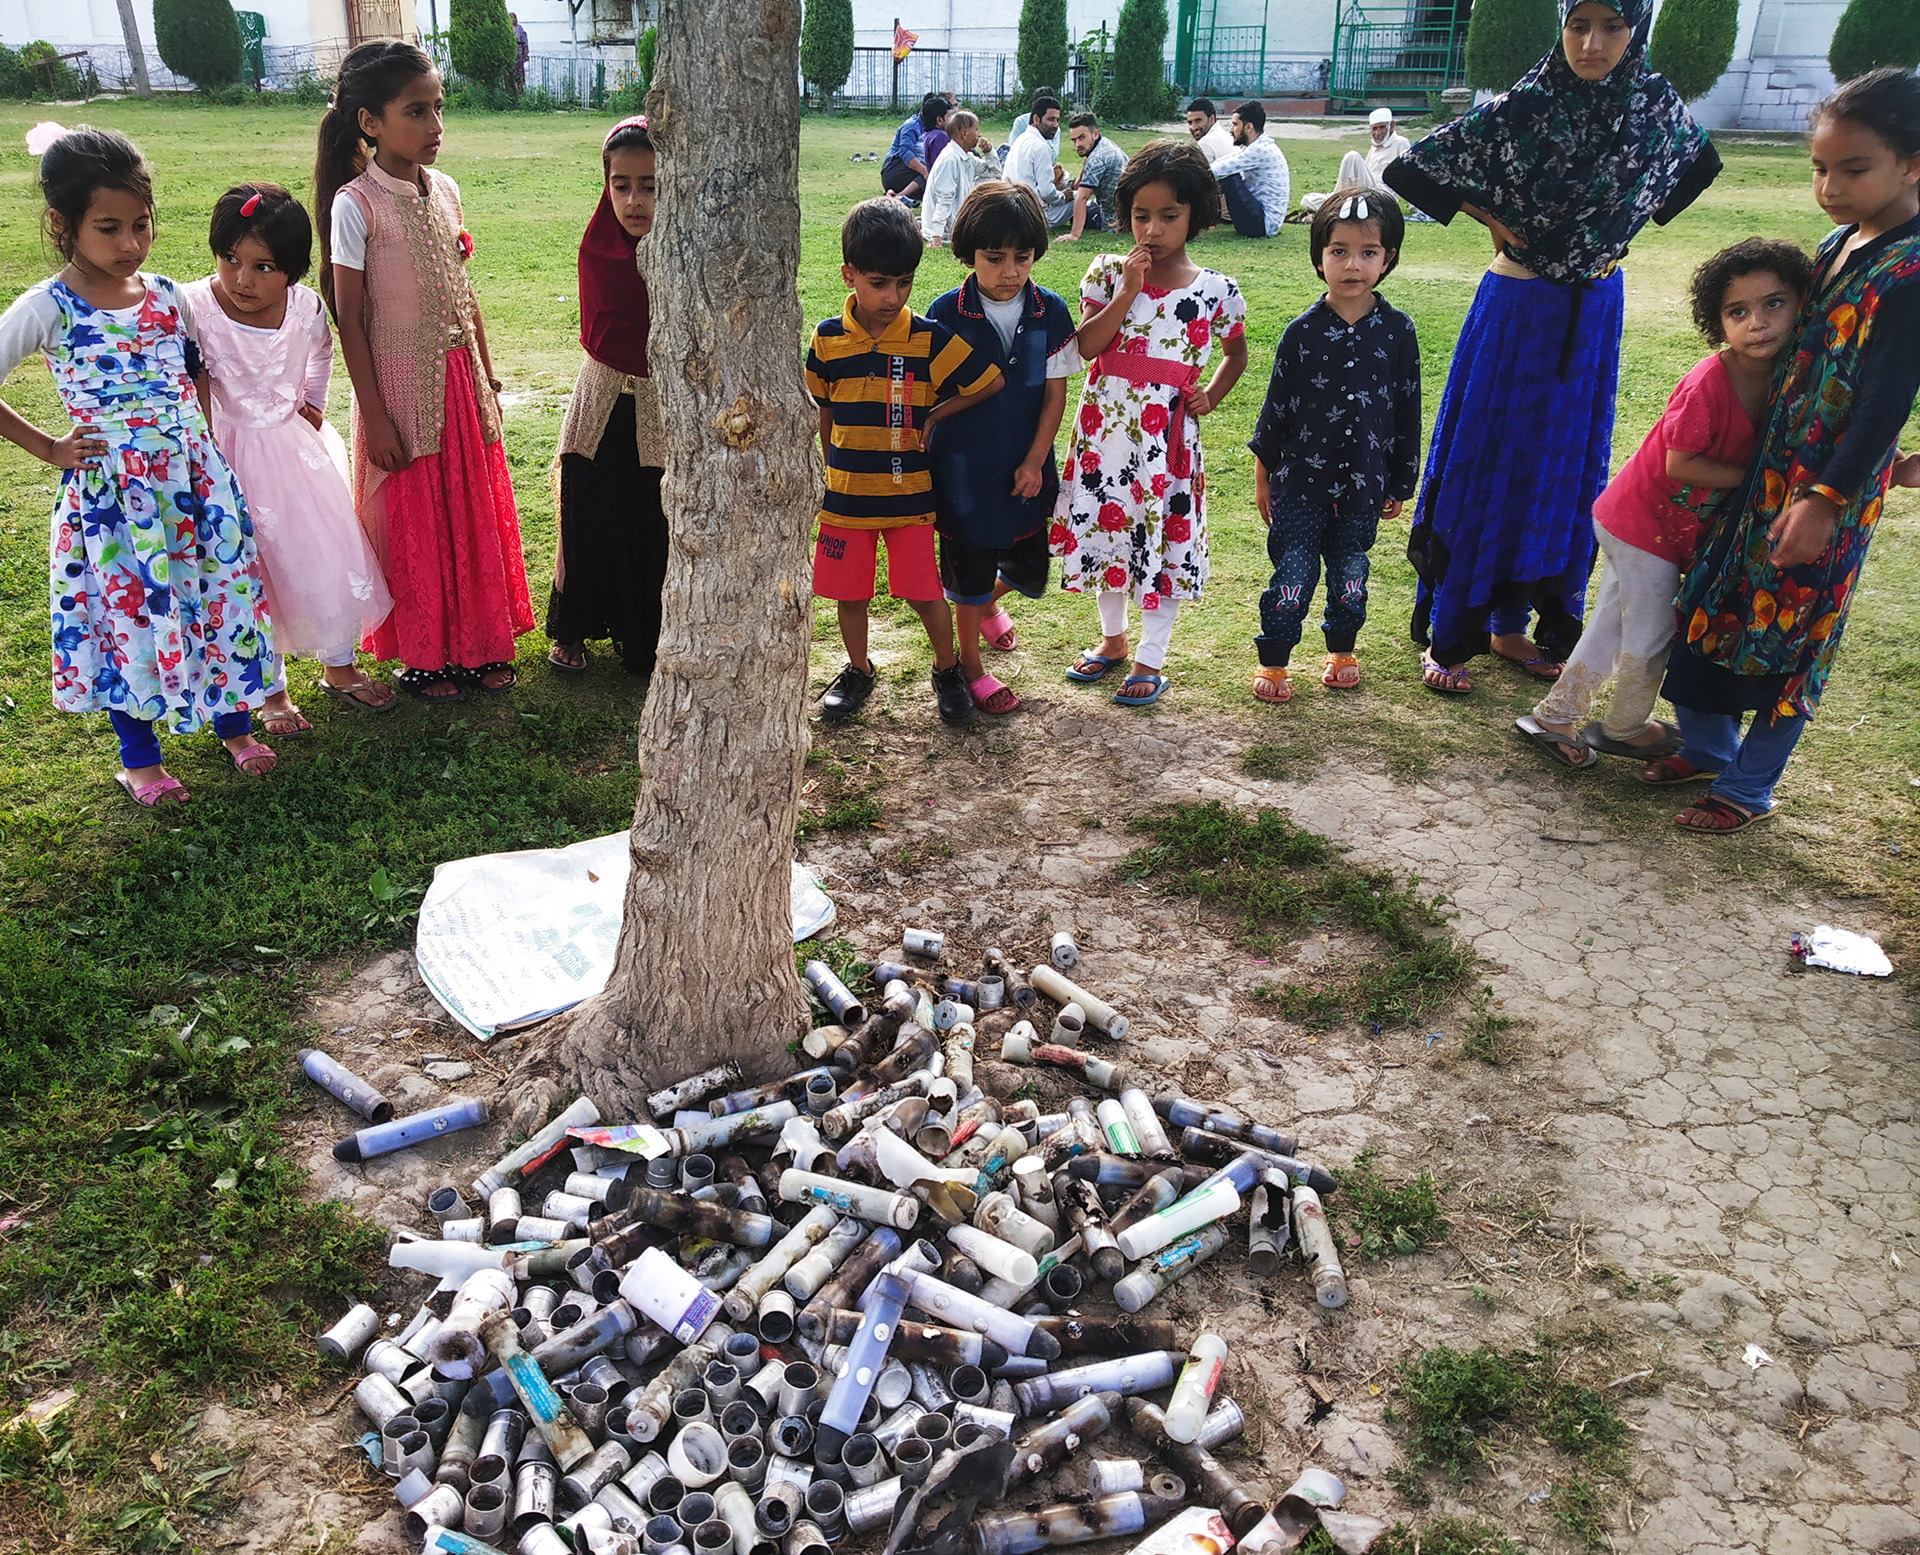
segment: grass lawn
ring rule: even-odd
[[[46,1441],[27,1431],[0,1441],[0,1546],[44,1547],[68,1530],[83,1544],[126,1549],[190,1493],[193,1456],[174,1445],[195,1390],[253,1391],[310,1379],[315,1309],[336,1311],[381,1238],[329,1206],[311,1207],[275,1143],[304,968],[316,958],[406,939],[410,925],[374,896],[376,878],[416,891],[439,861],[481,851],[561,842],[620,828],[631,813],[638,692],[598,655],[594,675],[564,684],[543,668],[544,638],[525,640],[521,691],[444,710],[409,703],[379,722],[325,702],[306,663],[294,671],[316,734],[282,746],[281,770],[258,788],[235,775],[211,737],[169,745],[170,766],[196,793],[186,811],[139,815],[116,792],[106,720],[54,715],[47,682],[46,523],[54,482],[48,469],[5,445],[0,455],[0,1088],[11,1100],[0,1122],[0,1400],[34,1398],[72,1378],[84,1398]],[[1399,774],[1466,757],[1500,770],[1531,763],[1505,726],[1535,695],[1518,671],[1480,661],[1474,700],[1445,704],[1417,686],[1405,627],[1412,586],[1401,525],[1384,530],[1374,556],[1375,616],[1361,639],[1368,689],[1337,701],[1312,686],[1282,715],[1252,709],[1243,689],[1266,565],[1245,447],[1280,331],[1317,293],[1302,227],[1260,245],[1217,231],[1195,243],[1196,260],[1236,276],[1249,301],[1252,369],[1206,428],[1213,496],[1213,590],[1175,634],[1170,709],[1232,713],[1310,762],[1330,750],[1382,753]],[[1733,876],[1771,882],[1793,873],[1912,907],[1915,802],[1920,506],[1905,492],[1888,504],[1833,686],[1782,787],[1788,818],[1717,855]],[[495,365],[509,384],[508,443],[533,579],[548,575],[555,537],[546,473],[577,359],[574,252],[598,185],[599,117],[458,116],[440,165],[461,183]],[[1684,290],[1694,264],[1751,233],[1815,240],[1824,229],[1797,145],[1727,146],[1728,172],[1691,212],[1633,247],[1615,459],[1628,454],[1702,347],[1689,325]],[[124,129],[155,167],[160,231],[150,267],[183,280],[206,272],[206,213],[229,182],[269,179],[306,189],[317,117],[306,111],[101,103],[60,113]],[[803,134],[803,302],[811,319],[841,307],[837,226],[850,203],[877,191],[877,167],[848,158],[887,146],[890,124],[809,120]],[[1488,253],[1481,228],[1416,226],[1387,292],[1420,326],[1430,420],[1455,334]],[[38,191],[20,136],[41,110],[0,109],[0,302],[56,267],[37,235]],[[1092,603],[1061,595],[1018,608],[1036,688],[1097,634]],[[1665,843],[1672,804],[1649,800],[1620,770],[1567,783],[1611,823]],[[925,644],[910,613],[883,604],[875,645],[900,697],[927,702]],[[1296,191],[1325,189],[1347,140],[1286,141]],[[45,426],[59,424],[48,376],[36,362],[6,383],[7,402]],[[1097,241],[1051,250],[1035,278],[1071,298]],[[936,251],[924,262],[921,305],[961,278],[951,256]],[[841,660],[829,610],[817,616],[815,672],[830,675]],[[153,1453],[157,1475],[136,1486],[126,1467]],[[344,425],[344,371],[331,408]]]

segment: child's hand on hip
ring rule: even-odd
[[[298,414],[304,419],[316,430],[320,430],[324,424],[324,414],[320,409],[304,401],[298,408]]]
[[[74,426],[65,434],[57,438],[51,438],[43,459],[51,466],[64,470],[92,470],[98,468],[100,459],[106,452],[105,440]]]
[[[1207,415],[1215,407],[1206,386],[1196,386],[1183,392],[1182,397],[1188,413],[1197,418]]]
[[[1403,508],[1403,499],[1393,499],[1389,498],[1384,503],[1381,516],[1382,521],[1391,521],[1398,518]]]
[[[1039,496],[1043,481],[1044,460],[1026,460],[1016,469],[1012,493],[1016,498],[1029,499]]]
[[[1768,531],[1769,563],[1778,570],[1784,570],[1811,562],[1823,554],[1831,544],[1840,509],[1833,501],[1817,494],[1810,494],[1800,498],[1784,511]]]
[[[1891,469],[1890,484],[1906,487],[1920,487],[1920,452],[1897,457]]]

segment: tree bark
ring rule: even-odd
[[[118,0],[118,11],[129,58],[136,98],[151,99],[152,91],[149,80],[144,49],[132,0]]]
[[[643,1120],[646,1093],[728,1057],[754,1077],[770,1077],[807,1021],[809,1002],[793,969],[789,888],[800,783],[809,740],[805,698],[810,620],[809,532],[819,493],[811,442],[818,421],[802,384],[800,357],[797,55],[800,0],[676,0],[662,7],[655,85],[647,103],[658,157],[658,216],[642,247],[654,321],[650,350],[668,448],[663,497],[671,531],[662,638],[639,730],[641,785],[631,836],[632,871],[614,971],[604,993],[532,1036],[552,1082],[577,1084],[610,1119]]]

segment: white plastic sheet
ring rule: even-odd
[[[1805,939],[1805,963],[1810,968],[1829,969],[1849,974],[1878,977],[1890,977],[1893,970],[1891,962],[1877,943],[1865,935],[1820,924]]]
[[[567,1009],[602,990],[612,970],[630,864],[627,833],[621,832],[560,848],[499,853],[439,865],[420,909],[416,942],[418,968],[430,991],[455,1020],[481,1040]],[[791,905],[794,942],[816,935],[834,922],[835,907],[809,872],[797,862],[792,865]]]

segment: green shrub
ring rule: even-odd
[[[1020,14],[1018,31],[1017,68],[1021,86],[1030,93],[1037,87],[1060,88],[1065,84],[1068,60],[1068,26],[1065,0],[1024,0]]]
[[[650,88],[656,68],[658,41],[657,27],[648,27],[640,36],[636,45],[636,68],[642,95]]]
[[[1476,88],[1504,92],[1555,45],[1560,32],[1556,0],[1480,0],[1473,9],[1469,25],[1465,55],[1466,83]]]
[[[1739,0],[1666,0],[1655,22],[1649,57],[1653,69],[1665,75],[1684,101],[1692,102],[1706,95],[1721,78],[1732,59],[1737,34]]]
[[[1829,48],[1829,64],[1837,80],[1847,81],[1884,65],[1911,69],[1920,64],[1920,6],[1913,0],[1851,0],[1836,28]]]
[[[163,62],[172,73],[190,80],[205,92],[239,81],[243,60],[241,38],[236,13],[227,0],[154,0],[155,43]]]
[[[43,39],[22,46],[17,57],[23,74],[23,86],[19,96],[58,100],[72,99],[83,95],[83,84],[78,74],[70,64],[60,60],[57,49]]]
[[[1112,80],[1096,100],[1096,112],[1107,122],[1148,121],[1171,116],[1178,102],[1178,90],[1165,80],[1163,57],[1169,22],[1165,0],[1125,0],[1116,23]]]
[[[512,93],[519,52],[503,0],[449,0],[450,59],[454,69],[469,85],[498,93]]]
[[[833,95],[845,85],[851,70],[854,50],[854,27],[851,0],[809,0],[805,8],[800,48],[801,75],[821,100],[821,106],[828,106]]]
[[[23,100],[32,94],[32,84],[29,73],[18,52],[0,43],[0,100]]]

